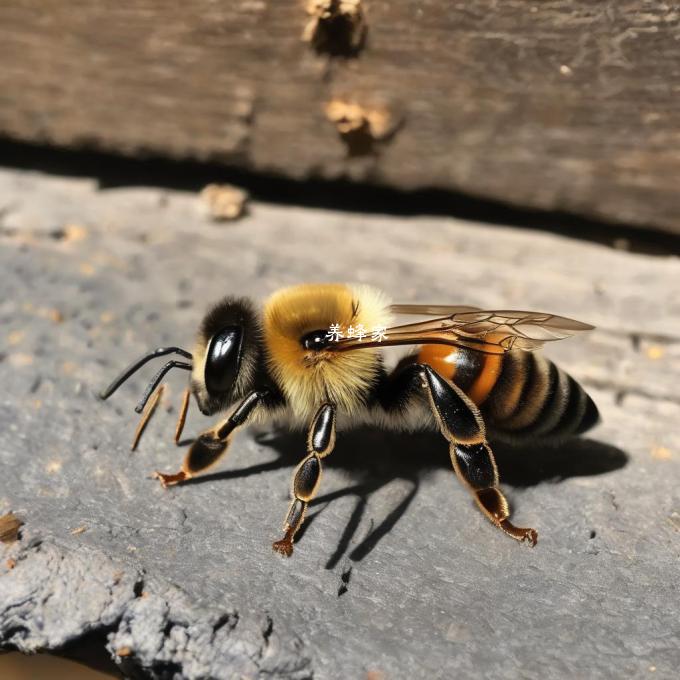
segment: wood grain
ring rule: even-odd
[[[307,21],[304,2],[194,0],[190,3],[133,0],[120,4],[81,0],[66,3],[6,0],[0,7],[0,133],[11,138],[79,148],[98,148],[131,155],[149,154],[216,161],[251,170],[274,172],[291,178],[347,178],[406,189],[437,187],[536,208],[564,211],[680,232],[680,195],[676,188],[680,167],[680,111],[677,105],[679,13],[670,3],[623,0],[615,3],[557,0],[541,2],[478,0],[464,4],[440,0],[366,1],[367,42],[355,59],[330,58],[300,40]],[[373,110],[389,111],[397,130],[354,154],[326,116],[325,104],[336,98]]]

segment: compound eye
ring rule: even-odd
[[[209,393],[223,393],[231,390],[238,374],[241,356],[242,330],[240,326],[229,326],[213,336],[208,349],[205,368],[205,379],[206,387]]]
[[[330,341],[328,330],[316,330],[308,333],[301,337],[300,341],[304,349],[309,350],[321,350],[327,347]]]

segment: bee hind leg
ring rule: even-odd
[[[509,505],[499,486],[498,470],[491,448],[486,440],[485,426],[478,408],[456,384],[443,379],[431,366],[424,364],[411,364],[405,368],[410,384],[400,381],[405,390],[412,390],[415,382],[425,389],[432,411],[441,433],[449,443],[451,460],[456,474],[473,496],[480,509],[491,522],[510,536],[521,542],[527,541],[533,547],[537,541],[536,529],[516,527],[509,520],[510,512]]]
[[[193,443],[186,455],[180,471],[173,474],[167,474],[156,471],[154,475],[161,483],[163,487],[175,485],[187,480],[204,471],[217,462],[226,452],[229,446],[232,432],[247,422],[257,407],[263,403],[267,394],[265,391],[255,391],[247,395],[237,408],[225,419],[212,428],[201,433]]]
[[[453,466],[458,477],[472,493],[479,507],[489,520],[510,536],[521,542],[527,541],[533,548],[537,542],[537,533],[535,529],[517,527],[510,522],[510,510],[507,500],[498,486],[499,482],[496,464],[491,449],[486,441],[475,444],[467,445],[450,443],[450,453]]]
[[[307,441],[308,454],[296,468],[293,479],[292,492],[293,498],[284,522],[284,537],[273,543],[273,550],[287,557],[291,556],[293,552],[293,538],[302,525],[308,505],[317,492],[322,472],[321,459],[331,452],[335,444],[335,409],[332,404],[326,403],[321,406],[317,412],[309,429]]]

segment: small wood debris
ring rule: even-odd
[[[70,531],[71,535],[79,535],[83,533],[87,530],[87,526],[83,525],[78,527]]]
[[[56,459],[48,461],[45,467],[45,471],[49,474],[55,474],[61,471],[63,464],[61,460]]]
[[[342,134],[349,134],[367,126],[373,139],[381,139],[388,135],[393,129],[392,117],[388,110],[383,107],[368,108],[354,102],[338,99],[331,99],[325,106],[325,112],[328,119],[335,124],[338,131]]]
[[[15,542],[18,538],[19,529],[23,524],[23,522],[11,512],[10,512],[0,516],[0,541],[6,544]]]
[[[8,356],[8,360],[9,364],[17,368],[29,366],[33,364],[33,356],[29,354],[21,352],[13,353]]]
[[[397,124],[389,110],[383,106],[366,107],[354,102],[336,98],[329,101],[325,104],[325,113],[328,120],[333,123],[341,137],[346,144],[351,155],[356,156],[371,153],[375,142],[387,140],[396,130]]]
[[[15,568],[17,563],[15,559],[9,557],[6,561],[6,565],[9,570],[11,570]]]
[[[651,456],[656,460],[669,460],[672,458],[672,454],[670,450],[663,446],[654,446],[651,450]]]
[[[125,646],[123,647],[117,648],[115,653],[119,657],[126,657],[131,655],[132,651],[129,647]]]
[[[661,359],[664,355],[665,351],[663,347],[658,345],[652,345],[646,348],[646,354],[649,359],[653,360],[657,360]]]
[[[209,184],[200,192],[200,197],[207,212],[212,219],[216,221],[232,221],[238,219],[244,214],[248,198],[248,193],[240,188],[227,184]]]
[[[64,319],[63,314],[60,310],[55,308],[46,309],[46,313],[49,319],[55,323],[61,323]]]
[[[386,680],[386,676],[382,671],[378,670],[368,670],[366,674],[366,680]]]
[[[365,41],[367,30],[367,24],[361,0],[309,0],[306,9],[309,18],[302,35],[302,40],[311,44],[317,52],[329,54],[335,56],[350,56],[359,52]]]
[[[79,224],[75,223],[70,223],[65,225],[63,229],[63,240],[68,241],[80,241],[84,239],[88,236],[88,232],[87,228]]]
[[[7,337],[7,344],[11,346],[15,346],[21,344],[25,337],[25,332],[21,330],[17,330],[10,333]]]

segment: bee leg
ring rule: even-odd
[[[303,523],[306,511],[309,503],[315,495],[319,485],[322,470],[321,459],[326,456],[333,450],[335,443],[335,409],[332,404],[326,403],[321,406],[317,412],[308,431],[307,444],[308,455],[303,459],[296,469],[293,479],[292,490],[293,499],[285,520],[283,529],[285,533],[282,539],[273,543],[273,549],[283,555],[289,557],[293,552],[293,538]]]
[[[267,395],[267,391],[254,391],[244,398],[238,407],[224,420],[214,427],[200,434],[191,446],[183,462],[181,470],[174,474],[166,474],[155,471],[154,476],[160,480],[162,486],[166,487],[180,483],[207,469],[219,460],[227,451],[230,441],[230,436],[236,428],[245,424],[251,416],[258,405],[262,404]]]
[[[486,439],[485,427],[479,409],[458,386],[444,379],[428,365],[420,365],[420,375],[427,393],[433,413],[443,436],[450,442],[450,453],[453,466],[458,477],[472,493],[478,505],[487,518],[507,534],[519,541],[526,541],[533,547],[537,541],[537,531],[531,528],[516,527],[509,521],[510,511],[508,502],[499,488],[499,478],[496,463],[491,449]]]
[[[182,402],[179,413],[174,436],[174,440],[176,444],[179,444],[186,420],[189,403],[190,403],[191,391],[190,387],[187,387],[184,392]]]
[[[137,448],[142,435],[149,421],[153,415],[156,409],[160,399],[165,389],[165,385],[161,384],[154,393],[146,406],[141,418],[135,431],[131,445],[131,451],[135,451]]]
[[[521,542],[527,541],[533,548],[537,542],[537,533],[535,529],[517,527],[509,521],[510,509],[506,498],[498,487],[499,483],[497,469],[493,455],[488,443],[484,441],[477,444],[466,445],[451,443],[450,454],[454,469],[459,477],[472,492],[478,505],[484,514],[497,526],[507,534]]]

